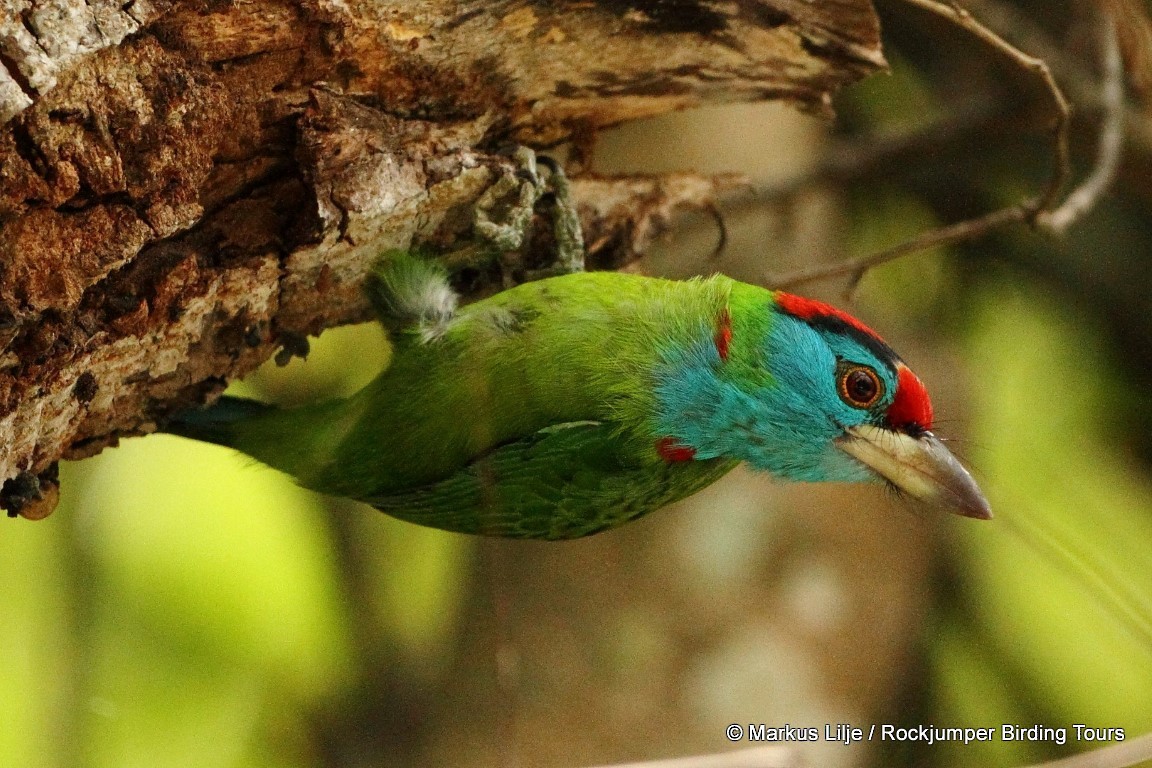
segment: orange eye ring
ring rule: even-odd
[[[876,372],[870,367],[857,364],[843,363],[838,367],[837,376],[837,384],[839,396],[847,404],[855,408],[866,409],[876,404],[884,396],[884,383]]]

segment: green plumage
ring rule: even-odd
[[[932,407],[923,384],[876,334],[853,317],[821,303],[717,277],[675,282],[618,273],[577,273],[531,282],[458,310],[446,276],[436,265],[399,252],[382,255],[368,294],[395,342],[391,364],[353,397],[287,410],[232,397],[175,418],[166,430],[234,448],[291,475],[306,488],[363,501],[404,520],[465,533],[548,539],[576,538],[619,525],[704,488],[742,461],[784,480],[853,482],[884,480],[911,495],[970,517],[989,518],[989,505],[970,476],[932,433]]]
[[[720,459],[672,465],[646,453],[642,446],[628,446],[614,425],[590,422],[562,425],[498,447],[443,481],[416,490],[362,500],[395,517],[416,523],[455,531],[516,538],[565,539],[585,536],[622,524],[704,488],[732,469],[736,462]]]
[[[444,300],[445,284],[403,255],[394,255],[375,284],[373,302],[395,330],[393,362],[373,382],[350,398],[287,410],[226,398],[210,409],[180,416],[167,431],[230,446],[291,475],[307,488],[364,501],[401,519],[454,531],[526,538],[574,538],[618,525],[697,491],[736,466],[736,459],[670,462],[658,454],[652,374],[666,352],[712,338],[719,318],[735,305],[769,307],[771,293],[722,277],[680,282],[615,273],[577,273],[522,285],[461,309],[428,306]],[[768,317],[762,312],[739,312],[738,317]]]

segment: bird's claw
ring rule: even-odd
[[[517,165],[516,169],[507,171],[479,197],[474,207],[473,230],[477,237],[486,241],[498,252],[507,285],[512,283],[505,257],[509,254],[523,253],[530,246],[532,222],[537,204],[549,194],[553,199],[552,223],[557,255],[552,265],[544,268],[524,271],[524,277],[531,280],[559,274],[584,271],[584,245],[579,218],[572,200],[570,184],[559,164],[551,158],[539,157],[528,147],[518,146],[511,154]]]

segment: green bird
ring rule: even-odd
[[[879,336],[858,320],[826,304],[716,276],[682,282],[613,272],[579,272],[526,283],[460,309],[442,269],[408,254],[390,253],[381,258],[368,288],[378,313],[392,331],[394,350],[390,366],[351,397],[290,409],[227,396],[208,408],[183,413],[165,426],[166,431],[234,448],[294,477],[305,488],[362,501],[402,520],[458,532],[519,538],[562,539],[581,537],[618,526],[707,487],[742,462],[782,479],[798,481],[884,481],[913,497],[977,519],[990,517],[989,505],[970,476],[932,432],[932,408],[924,385]]]

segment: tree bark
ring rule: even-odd
[[[402,3],[341,0],[229,2],[222,0],[9,0],[0,15],[0,454],[1,506],[33,517],[51,511],[56,460],[89,456],[123,436],[150,432],[168,414],[204,400],[281,349],[298,350],[305,335],[369,317],[359,286],[373,257],[384,249],[418,246],[444,251],[470,238],[471,205],[513,161],[499,147],[512,141],[544,148],[566,142],[585,149],[598,128],[710,102],[782,99],[825,113],[833,90],[884,66],[871,0],[591,0],[587,2],[406,0]],[[593,264],[613,269],[635,258],[679,206],[705,206],[739,177],[669,176],[576,179],[573,186]],[[466,294],[492,290],[494,277],[483,272],[467,282]]]

